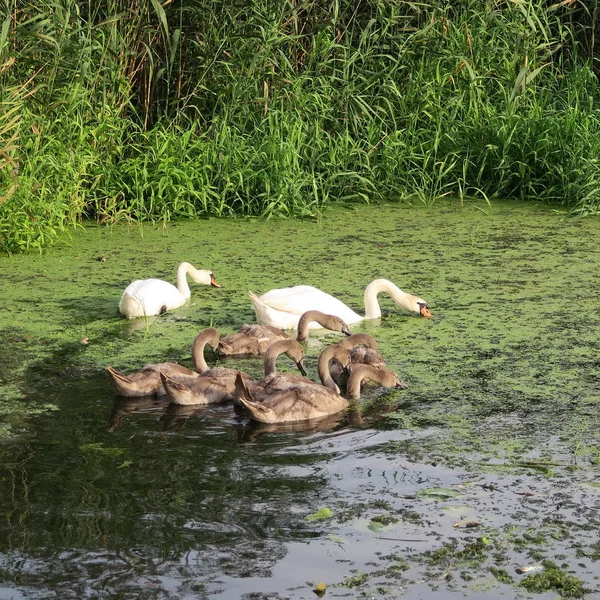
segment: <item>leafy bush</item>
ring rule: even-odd
[[[449,195],[530,199],[558,203],[579,214],[598,214],[600,206],[598,79],[592,69],[597,56],[594,34],[599,16],[580,3],[445,1],[423,3],[335,0],[331,3],[272,1],[197,2],[46,0],[37,3],[9,0],[9,11],[0,31],[0,246],[6,253],[45,246],[62,230],[89,216],[101,221],[190,218],[206,215],[313,215],[331,202],[366,202],[410,198],[430,203]]]

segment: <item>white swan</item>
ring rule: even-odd
[[[180,307],[189,299],[191,294],[187,279],[187,273],[197,283],[219,287],[212,272],[208,270],[199,270],[187,262],[182,262],[177,269],[177,286],[165,281],[157,279],[136,280],[125,289],[119,303],[119,312],[129,318],[158,315],[166,311]]]
[[[378,279],[371,282],[364,291],[365,317],[359,315],[335,297],[311,286],[303,285],[292,287],[272,290],[259,297],[251,291],[249,295],[254,307],[258,323],[285,329],[292,329],[297,327],[300,315],[309,310],[316,310],[339,317],[348,324],[352,324],[365,320],[381,318],[381,312],[377,297],[380,292],[387,292],[397,304],[406,310],[428,317],[432,316],[427,302],[420,297],[404,292],[389,280],[383,279]],[[311,329],[320,327],[319,323],[313,322],[309,325]]]

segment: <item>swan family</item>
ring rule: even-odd
[[[217,329],[210,327],[199,332],[192,343],[191,354],[193,370],[172,362],[146,364],[137,372],[126,374],[110,366],[106,370],[117,395],[129,398],[165,397],[172,406],[199,406],[218,403],[230,403],[245,411],[252,420],[267,424],[296,423],[329,417],[343,411],[360,398],[362,386],[369,381],[387,388],[401,388],[407,385],[396,373],[388,368],[374,338],[366,333],[352,334],[348,325],[382,317],[377,294],[388,293],[397,305],[409,312],[426,317],[432,316],[428,303],[418,296],[404,292],[389,280],[376,279],[367,286],[364,293],[364,316],[359,315],[338,299],[312,286],[302,285],[271,290],[261,296],[248,292],[255,311],[257,323],[243,325],[238,332],[221,337]],[[158,279],[136,280],[126,288],[119,304],[120,313],[130,318],[157,315],[183,305],[192,295],[187,280],[188,274],[195,282],[214,287],[220,287],[212,271],[196,269],[191,263],[182,262],[177,269],[177,286]],[[344,335],[338,342],[328,345],[319,353],[317,369],[319,383],[307,377],[304,342],[309,338],[309,330],[324,328]],[[220,357],[234,357],[263,356],[264,375],[258,380],[237,367],[209,367],[205,355],[207,345]],[[278,365],[283,356],[292,361],[299,373],[279,372]],[[295,338],[284,330],[296,330]]]

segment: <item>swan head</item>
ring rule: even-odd
[[[217,329],[213,328],[206,328],[199,333],[196,339],[197,339],[201,342],[205,343],[211,347],[212,349],[216,351],[219,345],[219,334]]]
[[[417,303],[418,311],[421,315],[427,318],[431,318],[433,316],[427,303],[423,300],[422,299],[418,299]]]
[[[322,314],[324,318],[317,321],[326,328],[332,331],[338,331],[342,333],[347,336],[353,335],[348,326],[343,319],[338,316],[334,315],[330,315]]]
[[[349,375],[348,388],[348,392],[353,398],[357,399],[360,394],[360,386],[363,381],[371,380],[379,383],[382,387],[389,388],[399,388],[403,389],[409,386],[393,371],[388,369],[382,369],[364,364],[355,363],[348,366],[346,370]]]
[[[334,331],[339,331],[347,335],[351,335],[351,332],[343,319],[336,315],[327,314],[315,309],[311,309],[303,313],[298,320],[297,331],[297,341],[304,341],[308,340],[309,323],[316,322],[324,328]]]
[[[303,376],[308,375],[304,363],[304,349],[300,343],[292,339],[285,339],[277,341],[270,345],[265,354],[265,372],[266,374],[269,367],[267,366],[270,361],[274,361],[280,354],[285,354],[295,363],[298,369]]]
[[[307,372],[305,367],[303,359],[297,362],[296,361],[296,365],[301,374],[305,377],[307,376]]]
[[[407,389],[408,385],[404,380],[397,376],[395,376],[395,383],[392,387],[403,389]]]
[[[294,361],[298,369],[303,376],[307,376],[307,372],[304,363],[304,348],[299,344],[293,340],[291,340],[292,343],[288,344],[288,347],[285,353],[288,357]]]
[[[343,335],[350,336],[352,335],[352,333],[348,327],[345,322],[342,321],[342,325],[340,331],[345,334]]]
[[[213,273],[209,270],[200,270],[196,269],[196,270],[190,272],[190,275],[194,281],[201,284],[208,285],[219,288],[222,287],[217,282]]]
[[[392,388],[399,388],[404,389],[408,387],[405,381],[400,378],[394,371],[387,369],[378,369],[382,372],[381,378],[379,382],[383,387]]]

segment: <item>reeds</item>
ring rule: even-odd
[[[6,253],[45,245],[63,228],[90,216],[100,221],[159,220],[230,214],[308,216],[335,202],[372,202],[410,198],[430,204],[446,196],[533,199],[556,203],[582,215],[600,212],[600,150],[596,36],[600,9],[582,3],[523,0],[512,2],[464,0],[422,3],[336,0],[326,4],[309,1],[149,2],[50,0],[35,3],[9,0],[0,35],[0,102],[0,246]]]

